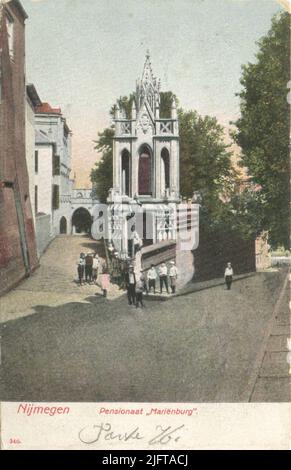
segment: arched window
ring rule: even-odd
[[[63,216],[60,220],[60,234],[67,234],[67,221],[65,217]]]
[[[139,195],[152,195],[152,159],[151,152],[148,146],[144,145],[140,148],[139,155],[139,160],[138,183],[138,191]]]
[[[169,151],[165,148],[163,148],[161,154],[161,194],[164,195],[166,190],[170,187],[170,158]]]
[[[128,150],[124,149],[122,152],[121,157],[121,186],[122,194],[124,195],[128,195],[129,197],[130,187],[130,154]]]

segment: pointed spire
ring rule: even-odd
[[[136,118],[136,110],[135,99],[133,99],[132,104],[132,111],[131,109],[132,119],[135,120]]]
[[[155,118],[158,119],[160,118],[160,110],[159,99],[159,95],[156,95],[155,100]]]
[[[155,82],[156,80],[153,74],[152,68],[150,60],[150,54],[148,49],[146,53],[146,58],[143,71],[142,80],[141,79],[142,84],[146,89],[148,85],[151,84],[155,87]]]
[[[172,119],[177,119],[177,109],[175,97],[173,97],[172,102],[171,111],[171,115]]]
[[[115,119],[118,119],[120,116],[120,109],[118,103],[117,103],[115,107],[115,114],[114,112]]]
[[[136,101],[137,111],[139,112],[144,102],[146,101],[150,107],[154,115],[156,114],[155,108],[158,106],[159,98],[159,90],[160,84],[156,77],[153,74],[152,67],[150,59],[150,53],[147,49],[146,56],[142,76],[141,80],[137,81],[136,86]],[[159,113],[159,111],[156,112]]]

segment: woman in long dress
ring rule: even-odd
[[[107,297],[107,294],[110,287],[110,276],[108,272],[108,270],[106,266],[104,266],[102,271],[101,278],[101,287],[103,294],[104,297]]]

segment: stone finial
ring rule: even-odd
[[[171,110],[171,115],[172,119],[177,119],[177,110],[176,101],[174,97],[173,97],[172,101]]]
[[[115,107],[115,111],[114,113],[115,119],[118,119],[120,116],[120,109],[118,103],[117,103]]]
[[[159,119],[160,115],[159,97],[160,96],[156,95],[155,106],[155,118],[158,119]]]
[[[136,110],[135,99],[133,99],[132,104],[132,119],[135,120],[136,118]]]

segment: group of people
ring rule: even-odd
[[[107,297],[107,293],[109,288],[110,282],[110,276],[108,270],[106,266],[99,257],[97,253],[81,253],[79,259],[77,263],[77,268],[79,284],[81,287],[84,283],[98,285],[98,280],[100,277],[100,286],[104,297]]]
[[[176,283],[178,276],[178,270],[176,266],[174,261],[171,261],[169,270],[165,263],[162,263],[158,269],[158,273],[156,269],[152,264],[147,274],[149,289],[149,293],[153,289],[154,293],[156,293],[156,284],[158,277],[159,279],[160,289],[160,293],[164,292],[163,291],[163,286],[169,294],[169,284],[168,279],[170,282],[171,293],[174,294],[176,291]]]
[[[137,280],[133,265],[129,266],[124,275],[125,286],[127,291],[128,301],[129,305],[134,305],[138,308],[139,306],[144,307],[143,298],[144,292],[149,293],[153,290],[155,295],[158,281],[161,295],[164,288],[169,295],[169,285],[173,295],[176,291],[176,286],[178,275],[178,270],[174,261],[171,261],[169,269],[164,262],[157,268],[152,264],[147,273],[147,279],[142,272]],[[99,257],[97,253],[81,253],[77,265],[78,276],[80,287],[85,283],[97,285],[98,276],[100,275],[100,284],[104,297],[107,297],[107,293],[110,283],[110,276],[106,266]],[[229,261],[225,270],[224,276],[227,289],[230,291],[234,275],[231,263]]]
[[[169,294],[169,285],[168,278],[170,282],[171,291],[174,295],[176,291],[176,283],[178,275],[178,270],[174,261],[170,261],[170,270],[163,262],[157,270],[152,264],[147,274],[147,279],[142,272],[138,280],[136,276],[133,265],[130,265],[125,275],[125,284],[127,291],[128,301],[129,305],[135,305],[137,309],[139,306],[144,307],[143,298],[144,292],[149,293],[152,289],[156,294],[156,284],[159,277],[160,285],[160,293],[163,293],[163,286]]]
[[[77,263],[77,267],[79,283],[81,285],[85,284],[83,283],[95,284],[97,283],[98,273],[100,265],[99,257],[97,253],[81,253],[79,259]]]

